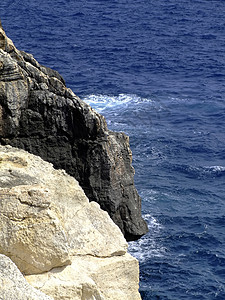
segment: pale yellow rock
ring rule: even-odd
[[[112,222],[107,213],[102,211],[97,203],[92,202],[90,203],[76,180],[61,170],[55,170],[52,165],[44,161],[40,158],[9,146],[4,147],[0,145],[0,253],[7,255],[12,259],[23,273],[28,274],[33,274],[45,272],[55,267],[66,265],[70,263],[71,255],[89,255],[103,257],[118,255],[123,255],[127,250],[127,244],[122,234],[117,226]]]
[[[138,292],[138,280],[139,276],[138,271],[138,261],[128,254],[105,258],[101,258],[89,256],[77,256],[73,257],[71,265],[65,267],[53,269],[47,273],[35,275],[26,276],[27,281],[34,287],[57,300],[63,299],[74,300],[82,299],[83,300],[140,300],[141,298]]]
[[[21,271],[26,274],[43,272],[50,269],[55,266],[64,265],[70,263],[69,256],[69,248],[67,235],[60,220],[60,215],[50,203],[49,195],[48,191],[40,187],[26,186],[18,186],[10,189],[0,189],[0,209],[2,213],[0,220],[0,252],[10,257],[16,264]]]
[[[33,155],[9,146],[0,146],[0,253],[7,255],[26,276],[27,281],[35,288],[56,300],[141,300],[138,290],[139,278],[139,270],[138,261],[127,253],[127,243],[118,227],[112,221],[106,212],[102,211],[97,203],[89,201],[76,180],[61,170],[55,170],[52,165]]]
[[[9,258],[5,256],[0,254],[0,300],[53,300],[53,299],[30,285],[28,283],[20,272],[17,267]]]

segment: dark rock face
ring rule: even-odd
[[[131,165],[132,155],[129,146],[129,139],[125,134],[109,131],[103,117],[97,113],[74,94],[70,89],[66,88],[63,78],[55,71],[40,65],[30,54],[17,50],[11,40],[9,40],[0,26],[0,144],[7,144],[24,149],[52,163],[54,167],[64,169],[78,180],[90,200],[98,202],[103,209],[107,211],[116,224],[120,227],[127,240],[133,240],[137,239],[147,232],[147,226],[141,215],[141,200],[135,188],[133,179],[134,171]]]

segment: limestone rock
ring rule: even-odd
[[[88,256],[82,257],[74,257],[70,266],[60,268],[56,268],[47,273],[36,275],[25,276],[26,278],[31,285],[39,289],[45,293],[51,296],[56,300],[66,299],[71,300],[85,299],[106,300],[140,300],[141,298],[138,292],[138,283],[137,278],[139,277],[138,270],[138,262],[128,254],[127,255],[107,258],[100,258]]]
[[[88,255],[100,257],[108,257],[125,254],[127,250],[127,244],[119,228],[115,225],[106,212],[102,211],[97,203],[93,202],[89,203],[87,198],[77,181],[62,170],[55,170],[50,163],[44,161],[40,158],[24,151],[7,146],[0,146],[0,252],[10,257],[16,264],[21,271],[26,274],[35,274],[44,272],[56,267],[67,265],[71,262],[71,256],[76,255]]]
[[[54,299],[89,300],[141,300],[138,290],[139,276],[138,261],[127,253],[127,243],[120,230],[113,222],[107,213],[101,209],[96,202],[89,202],[86,196],[76,180],[61,170],[55,170],[50,163],[44,161],[40,158],[22,150],[7,146],[0,146],[0,253],[7,255],[16,264],[20,271],[26,274],[27,281],[34,287],[44,293],[38,298],[30,296],[29,285],[24,283],[18,270],[15,276],[19,278],[17,284],[6,275],[11,269],[12,263],[8,258],[4,258],[4,265],[0,257],[0,268],[7,270],[0,275],[0,295],[7,295],[4,299],[13,299],[13,294],[6,294],[6,283],[18,291],[18,299],[43,299],[45,293]],[[25,294],[24,298],[19,297]]]
[[[16,300],[14,299],[21,300],[53,300],[53,299],[30,285],[28,283],[20,272],[16,266],[9,258],[5,256],[0,254],[0,300]]]
[[[128,137],[123,133],[109,132],[104,118],[76,96],[70,89],[66,88],[65,83],[61,76],[55,71],[40,65],[32,55],[17,50],[12,42],[0,26],[0,143],[4,145],[8,144],[23,149],[40,156],[45,160],[53,163],[55,168],[64,170],[78,180],[89,199],[98,202],[103,210],[108,212],[111,217],[123,232],[127,240],[135,240],[147,232],[147,226],[141,215],[141,200],[134,185],[134,171],[131,164],[132,160]]]

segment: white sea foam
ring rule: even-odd
[[[191,174],[193,176],[198,178],[202,178],[214,176],[218,176],[222,175],[225,171],[225,167],[223,166],[202,166],[189,166],[184,165],[180,166],[176,166],[180,168],[178,169],[185,173]]]
[[[83,99],[86,103],[90,105],[100,113],[106,109],[110,108],[115,107],[119,108],[121,106],[125,106],[130,104],[131,103],[153,103],[153,100],[149,98],[143,98],[138,96],[134,94],[120,94],[117,96],[100,94],[96,95],[92,94],[84,97]]]
[[[204,175],[215,176],[222,175],[223,172],[224,174],[225,170],[225,167],[223,166],[218,166],[220,165],[216,166],[216,165],[214,166],[206,166],[199,168],[201,170],[202,169],[203,176]]]
[[[225,171],[225,167],[221,166],[210,166],[205,168],[214,172],[221,172]]]
[[[160,246],[160,238],[159,238],[161,230],[163,229],[163,226],[153,217],[149,214],[145,214],[143,217],[148,223],[149,232],[147,234],[137,241],[133,241],[128,243],[129,245],[128,249],[129,253],[135,257],[140,261],[138,262],[143,262],[149,260],[149,258],[157,257],[161,257],[165,254],[166,250],[161,244]]]

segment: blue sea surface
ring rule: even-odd
[[[130,142],[133,155],[133,164],[136,170],[135,183],[142,200],[143,215],[149,225],[149,233],[136,242],[129,242],[129,252],[140,260],[140,291],[143,300],[154,299],[167,300],[194,299],[205,300],[212,299],[225,300],[225,16],[225,1],[221,0],[170,0],[166,1],[160,0],[111,0],[92,0],[86,1],[76,0],[22,0],[2,0],[0,4],[0,18],[7,34],[19,49],[29,52],[42,64],[55,69],[63,75],[68,87],[105,117],[111,130],[126,132],[130,137]]]

